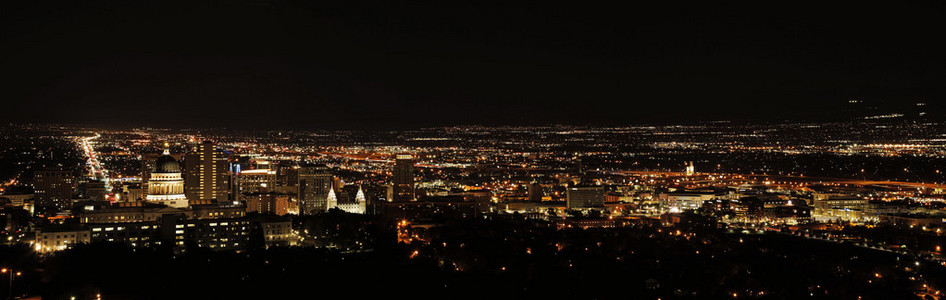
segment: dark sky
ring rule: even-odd
[[[0,96],[6,100],[4,117],[16,122],[56,122],[122,126],[193,126],[271,128],[396,128],[464,124],[632,124],[644,122],[682,122],[695,120],[804,118],[827,115],[850,98],[896,105],[927,101],[934,110],[946,92],[945,6],[932,0],[920,5],[889,2],[889,6],[826,6],[822,3],[778,2],[783,6],[736,3],[695,6],[679,1],[663,6],[598,6],[590,2],[507,4],[514,1],[414,4],[301,1],[55,1],[11,0],[0,3]]]

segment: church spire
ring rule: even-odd
[[[328,193],[327,200],[326,210],[338,207],[338,204],[337,197],[334,191],[334,188],[330,188]]]
[[[356,199],[357,209],[355,213],[365,214],[367,211],[367,202],[363,190],[361,186],[359,186],[359,189],[356,195]]]
[[[356,202],[360,204],[366,202],[366,199],[363,191],[360,185],[359,188],[355,198]]]

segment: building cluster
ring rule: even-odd
[[[831,223],[858,224],[877,224],[884,223],[919,226],[925,228],[946,228],[946,216],[941,209],[925,206],[914,200],[915,205],[885,201],[883,197],[899,197],[903,199],[922,199],[916,189],[903,191],[879,186],[846,185],[828,182],[776,182],[764,176],[714,175],[696,173],[691,162],[684,164],[682,172],[642,172],[626,176],[594,175],[577,172],[561,176],[559,181],[543,185],[523,182],[513,183],[512,186],[522,186],[520,196],[509,194],[494,196],[494,211],[523,214],[527,217],[554,220],[561,225],[583,227],[599,222],[604,228],[620,224],[622,220],[657,219],[662,215],[692,212],[714,216],[722,223],[744,226],[789,226]]]
[[[26,207],[49,224],[35,226],[33,244],[37,250],[45,252],[64,249],[79,243],[114,242],[136,247],[168,247],[180,251],[193,247],[221,250],[236,250],[277,245],[296,245],[305,240],[303,234],[292,227],[292,218],[319,214],[337,209],[351,214],[378,214],[391,219],[426,220],[442,218],[473,218],[477,212],[476,199],[488,198],[474,192],[448,195],[417,195],[415,191],[415,160],[411,155],[399,154],[388,182],[349,184],[325,164],[300,162],[296,163],[274,162],[247,155],[235,155],[208,141],[191,146],[193,150],[175,155],[166,142],[162,154],[144,154],[140,156],[141,172],[138,181],[99,180],[94,176],[77,176],[73,170],[52,169],[35,172],[34,193],[22,196],[6,195],[13,206]]]
[[[145,167],[140,186],[146,193],[127,193],[122,201],[104,201],[100,198],[84,199],[77,201],[67,198],[54,201],[54,208],[68,208],[67,212],[60,211],[57,216],[69,215],[75,222],[67,222],[63,219],[46,226],[40,226],[36,231],[34,245],[38,251],[52,251],[64,249],[76,243],[112,242],[126,244],[133,247],[153,247],[164,246],[179,250],[195,247],[225,250],[243,250],[255,243],[260,247],[274,245],[289,245],[295,243],[288,218],[280,218],[278,213],[264,216],[250,217],[246,213],[256,211],[275,212],[278,205],[271,205],[264,209],[258,202],[252,202],[257,210],[248,209],[246,202],[231,199],[227,183],[230,179],[226,167],[221,167],[228,159],[208,141],[200,145],[197,153],[173,156],[167,148],[160,156],[146,156],[142,163]],[[65,173],[55,173],[64,175],[58,179],[65,184],[71,180]],[[176,157],[185,158],[183,165]]]
[[[348,213],[386,216],[425,228],[449,218],[470,218],[487,213],[517,213],[530,218],[554,221],[567,227],[618,226],[632,220],[659,220],[662,215],[694,212],[715,216],[725,224],[772,226],[841,222],[859,224],[888,223],[942,228],[942,190],[919,183],[907,188],[860,182],[825,182],[790,172],[777,175],[764,173],[788,168],[777,165],[783,155],[845,154],[831,159],[847,160],[849,152],[838,152],[837,146],[761,145],[756,135],[742,135],[743,128],[721,126],[594,128],[559,127],[541,128],[454,128],[373,134],[369,137],[309,132],[277,132],[240,136],[189,131],[131,130],[74,138],[90,162],[88,173],[67,168],[45,168],[31,173],[32,194],[0,194],[0,204],[24,208],[56,224],[72,218],[89,231],[90,241],[119,241],[141,245],[196,245],[221,249],[242,248],[253,240],[234,235],[245,221],[262,216],[311,216],[338,209]],[[927,155],[941,148],[866,144],[860,148],[898,150],[897,155]],[[163,153],[153,153],[157,141],[170,140]],[[755,131],[773,135],[790,129],[778,127]],[[801,126],[792,137],[809,136],[813,130]],[[267,226],[250,220],[247,231]],[[104,227],[96,226],[119,222],[141,224]],[[790,159],[794,163],[822,163],[817,160]],[[628,135],[641,136],[642,141],[626,141]],[[219,143],[197,142],[209,137]],[[889,153],[858,153],[868,155],[894,155]]]

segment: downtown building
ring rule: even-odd
[[[244,194],[244,198],[246,202],[246,213],[256,212],[262,214],[271,214],[279,216],[287,215],[292,211],[297,211],[298,209],[295,205],[293,195],[280,193],[254,193],[250,194]]]
[[[414,171],[414,165],[415,163],[412,155],[406,154],[397,154],[393,171],[393,197],[395,202],[405,202],[415,200]]]
[[[35,205],[40,207],[53,208],[60,210],[71,208],[72,204],[73,193],[78,186],[72,172],[63,170],[51,170],[41,170],[34,173],[33,181]]]
[[[185,194],[188,199],[197,200],[215,200],[219,202],[230,200],[230,194],[229,155],[218,148],[211,141],[205,141],[198,146],[195,153],[189,153],[184,156],[185,184]]]
[[[571,186],[568,186],[566,190],[566,202],[568,210],[569,209],[603,208],[605,200],[605,191],[603,186],[592,186],[575,185]]]
[[[277,186],[277,176],[275,170],[267,169],[252,169],[248,170],[241,170],[234,173],[233,178],[233,193],[236,197],[236,201],[246,201],[246,195],[260,193],[268,193],[274,191]]]
[[[299,215],[310,215],[327,210],[329,193],[333,188],[333,175],[329,172],[329,168],[322,164],[302,166],[298,171],[298,180],[297,185],[298,189]]]
[[[66,249],[76,244],[91,243],[90,232],[87,228],[82,227],[60,226],[46,226],[42,229],[35,232],[35,241],[33,246],[36,251],[42,253],[52,252]]]

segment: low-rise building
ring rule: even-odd
[[[605,191],[603,186],[586,186],[576,185],[567,187],[566,194],[566,204],[569,209],[596,208],[604,207],[605,197]]]
[[[37,251],[42,252],[52,252],[66,249],[74,245],[84,243],[90,243],[90,229],[82,227],[71,227],[47,226],[47,227],[37,231],[35,235],[35,239],[34,246]]]
[[[946,216],[939,215],[919,214],[883,214],[879,216],[880,222],[890,223],[891,224],[904,226],[935,227],[942,227],[946,226]]]
[[[264,242],[266,247],[273,246],[292,246],[297,244],[297,235],[293,232],[291,220],[284,218],[267,218],[265,219],[260,219],[255,221],[256,225],[259,226],[262,233]]]
[[[257,212],[265,214],[274,214],[280,216],[288,214],[292,195],[287,194],[269,193],[256,193],[252,194],[246,194],[242,197],[246,200],[246,212]]]
[[[670,211],[675,211],[694,210],[700,208],[703,204],[703,202],[715,199],[723,195],[714,191],[687,191],[683,192],[671,192],[658,194],[658,199],[663,207]]]

